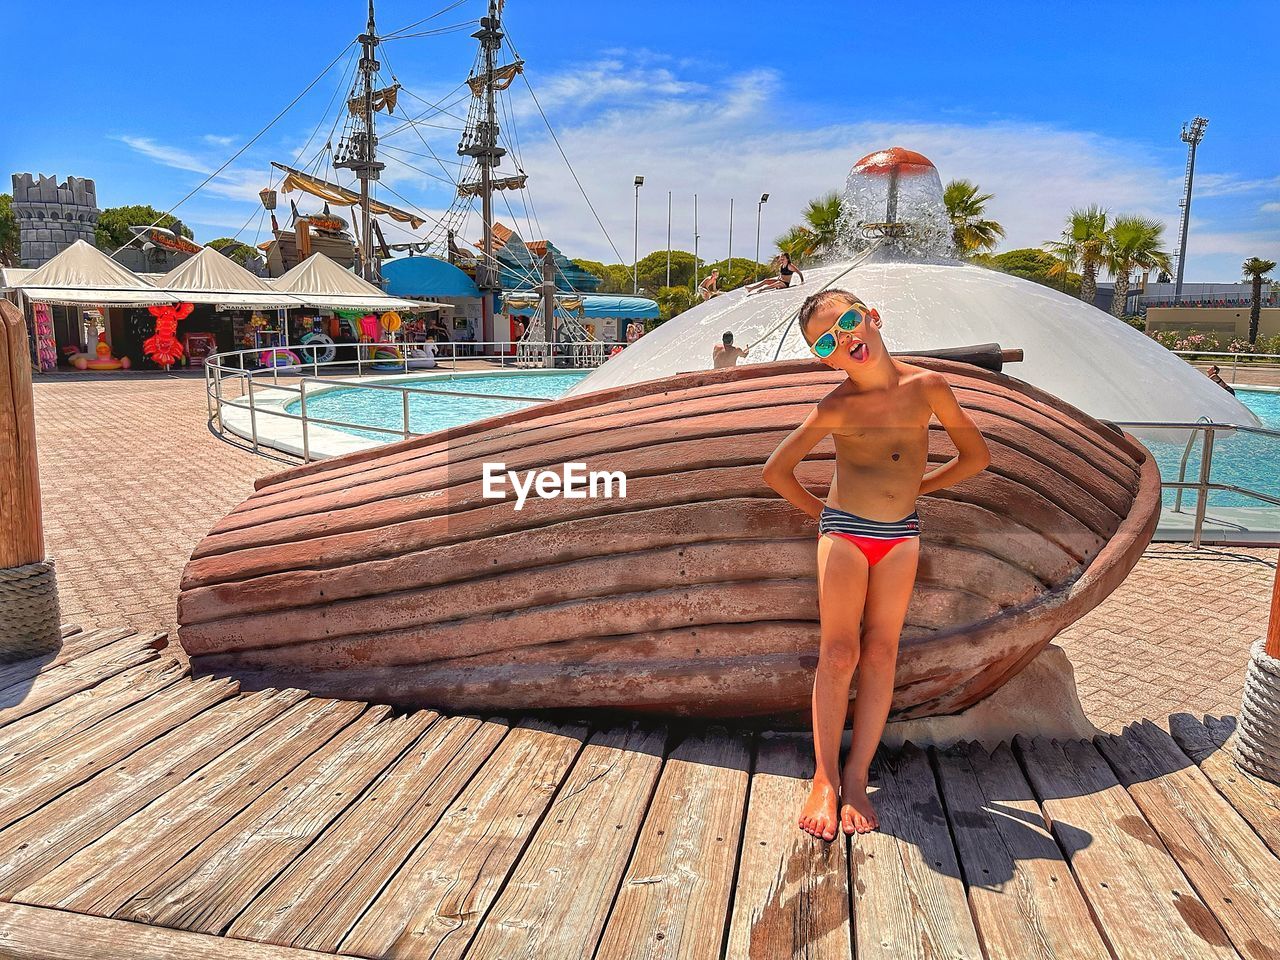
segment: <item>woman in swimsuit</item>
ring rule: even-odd
[[[777,277],[769,278],[747,287],[748,295],[767,289],[783,289],[790,286],[793,274],[799,277],[800,282],[804,282],[803,273],[793,266],[791,259],[788,254],[784,253],[778,258],[779,272]]]

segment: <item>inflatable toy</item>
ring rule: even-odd
[[[309,362],[323,363],[330,363],[335,359],[337,350],[333,338],[328,335],[317,330],[303,335],[300,342],[304,345],[313,348],[304,352]]]
[[[373,368],[380,370],[390,370],[403,369],[403,357],[399,350],[385,346],[375,346],[372,352]]]
[[[72,365],[77,369],[103,371],[111,370],[130,369],[131,363],[128,357],[117,358],[112,356],[110,346],[106,340],[106,334],[103,332],[98,334],[98,339],[93,356],[83,353],[75,353],[71,358]]]
[[[291,350],[283,348],[269,348],[260,352],[257,359],[260,366],[265,367],[287,367],[301,365],[302,362],[296,353]]]

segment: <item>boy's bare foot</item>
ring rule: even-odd
[[[840,813],[841,826],[845,834],[866,833],[879,829],[879,821],[873,805],[867,793],[867,781],[846,775],[842,781]]]
[[[800,828],[816,837],[832,841],[837,836],[837,811],[836,807],[837,795],[834,787],[824,782],[815,780],[810,794],[802,809],[798,822]]]

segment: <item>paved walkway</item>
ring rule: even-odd
[[[135,374],[60,374],[36,379],[35,394],[48,550],[57,559],[64,620],[90,628],[128,624],[141,629],[173,629],[179,576],[189,554],[208,528],[251,492],[253,480],[282,466],[216,439],[207,429],[203,380],[189,375]],[[1235,715],[1249,646],[1264,628],[1276,550],[1151,548],[1129,579],[1107,602],[1058,638],[1073,660],[1084,706],[1094,722],[1110,733],[1141,717],[1161,723],[1177,711]]]

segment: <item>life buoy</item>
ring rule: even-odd
[[[302,345],[315,348],[315,349],[304,351],[304,355],[314,362],[327,364],[332,362],[336,357],[336,347],[333,339],[329,335],[318,332],[312,332],[304,335],[301,339]]]

